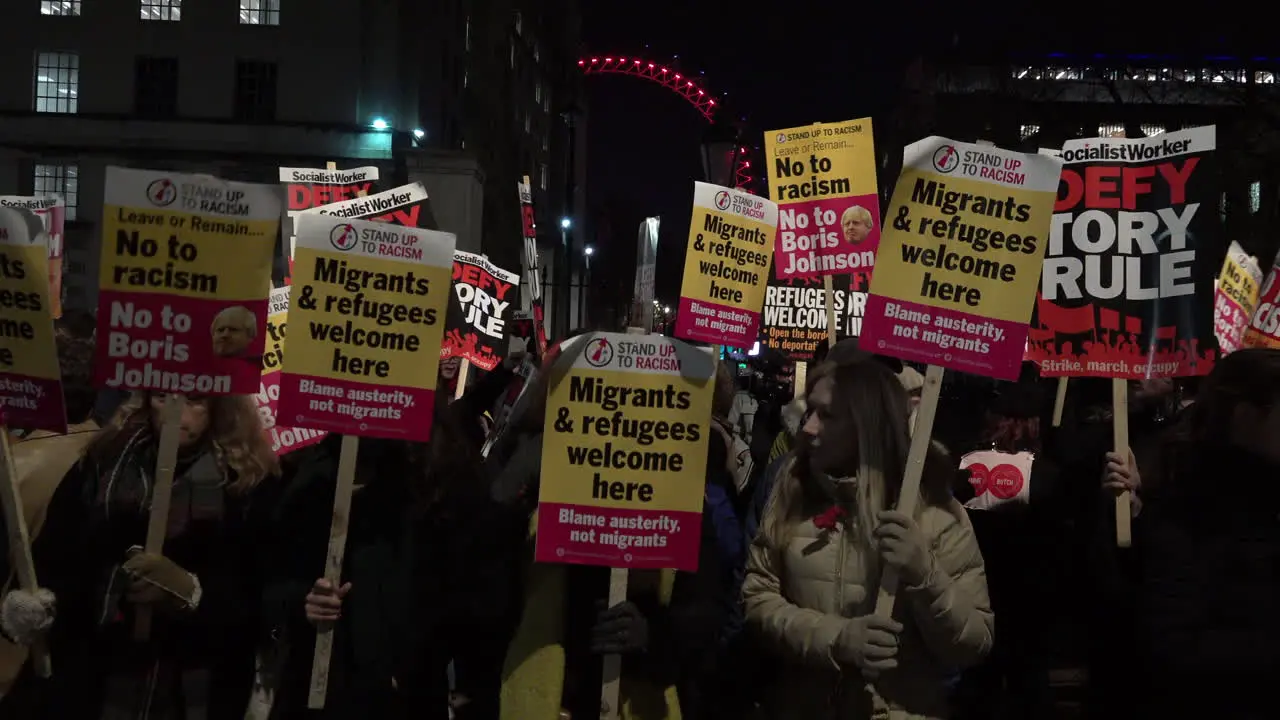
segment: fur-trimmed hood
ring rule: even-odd
[[[781,412],[781,419],[784,427],[789,434],[794,436],[798,433],[807,408],[806,402],[803,397],[797,397],[783,408]]]

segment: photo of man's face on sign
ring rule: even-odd
[[[216,315],[211,328],[213,353],[220,358],[234,358],[243,356],[256,336],[256,315],[243,306],[233,306],[223,310]]]
[[[841,217],[841,224],[844,240],[853,245],[858,245],[865,241],[870,234],[874,223],[871,213],[865,208],[859,205],[853,205],[845,209]]]

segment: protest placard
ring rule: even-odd
[[[872,271],[880,238],[880,224],[875,155],[871,119],[864,118],[836,123],[822,123],[765,132],[764,139],[771,198],[779,205],[777,240],[774,263],[776,277],[781,280]]]
[[[525,295],[528,299],[533,318],[535,339],[539,356],[545,355],[548,349],[548,340],[545,325],[542,286],[542,272],[539,261],[536,227],[535,212],[532,202],[532,194],[529,176],[523,176],[522,181],[518,183],[518,194],[521,210],[523,249],[523,271],[527,288]]]
[[[58,196],[44,195],[42,196],[0,196],[0,207],[8,207],[29,210],[42,220],[48,246],[49,308],[51,316],[55,319],[62,317],[62,276],[65,239],[65,227],[66,209],[64,199]]]
[[[496,368],[507,355],[509,330],[508,326],[519,304],[519,276],[494,265],[485,256],[457,251],[454,255],[452,270],[454,296],[449,301],[447,322],[440,354],[441,359],[456,357],[487,371]]]
[[[970,452],[961,457],[959,465],[961,470],[968,470],[970,474],[969,480],[975,495],[964,503],[965,507],[977,510],[992,510],[1005,505],[1016,504],[1027,505],[1031,498],[1031,484],[1034,454],[1030,452],[1007,453],[999,450],[990,449]]]
[[[698,565],[714,367],[710,354],[664,336],[593,333],[574,340],[582,344],[580,352],[566,355],[564,366],[552,369],[546,408],[535,554],[537,561],[600,565],[616,568],[671,568],[693,571]]]
[[[742,191],[695,181],[692,215],[675,334],[679,338],[737,347],[751,347],[757,339],[765,290],[772,260],[772,247],[777,226],[778,206],[773,202]]]
[[[1219,202],[1218,175],[1215,166],[1216,128],[1209,126],[1172,132],[1142,139],[1100,138],[1068,141],[1059,154],[1064,163],[1029,351],[1045,376],[1089,376],[1133,379],[1208,374],[1218,353],[1213,327],[1213,283],[1219,269],[1215,262],[1223,228],[1212,208]]]
[[[1243,338],[1243,345],[1247,347],[1280,348],[1280,277],[1280,254],[1276,258],[1259,293],[1258,304]]]
[[[1027,329],[1050,227],[1061,162],[1055,158],[957,142],[932,136],[906,147],[904,168],[894,191],[863,321],[863,346],[887,355],[976,374],[1011,380],[1017,379],[1027,340]]]
[[[216,178],[109,167],[106,176],[95,376],[98,384],[120,389],[209,394],[252,394],[259,386],[272,258],[280,220],[280,202],[274,187],[225,181]]]
[[[760,336],[762,346],[772,349],[795,363],[811,360],[819,346],[828,339],[828,316],[826,310],[826,292],[822,283],[815,279],[795,279],[768,285],[765,295]],[[865,273],[831,277],[832,300],[836,321],[836,340],[861,336],[870,277]]]
[[[293,218],[301,211],[366,196],[372,193],[375,182],[379,180],[379,170],[375,165],[342,170],[332,169],[279,167],[279,180],[285,191],[285,209],[287,223],[282,226],[283,234],[288,240],[286,251],[291,260],[296,244],[296,234],[293,228]]]
[[[67,428],[53,323],[50,311],[50,291],[47,268],[48,252],[41,220],[30,211],[0,206],[0,424],[20,429],[38,429],[61,433]]]
[[[1261,272],[1256,259],[1244,252],[1238,242],[1232,241],[1215,286],[1214,311],[1214,331],[1222,354],[1233,352],[1243,347],[1243,338],[1256,309],[1262,277]]]
[[[372,195],[364,196],[299,211],[296,216],[315,215],[327,215],[347,219],[362,219],[413,228],[426,227],[430,224],[431,216],[427,191],[421,183],[412,183]]]
[[[278,409],[280,378],[283,366],[290,288],[273,288],[269,300],[269,313],[267,317],[267,343],[263,357],[262,372],[259,391],[252,396],[274,452],[279,456],[319,442],[326,433],[313,429],[285,427],[278,423]]]
[[[297,218],[298,242],[289,311],[295,332],[290,335],[280,382],[278,421],[289,426],[358,436],[425,441],[430,435],[440,347],[449,292],[454,243],[452,234],[344,218],[332,215],[304,213]]]

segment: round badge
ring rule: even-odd
[[[1002,464],[991,470],[988,485],[993,496],[1002,500],[1012,499],[1018,495],[1024,486],[1025,481],[1022,471],[1014,465],[1008,464]]]
[[[980,463],[974,463],[965,468],[970,472],[969,481],[974,490],[975,497],[983,495],[989,488],[990,471],[986,466]]]

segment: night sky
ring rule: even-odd
[[[764,130],[867,116],[887,108],[906,59],[914,54],[919,42],[888,42],[886,30],[897,25],[890,11],[878,9],[874,26],[851,7],[835,10],[830,3],[802,2],[756,6],[659,0],[652,2],[584,2],[584,45],[588,53],[625,55],[669,63],[691,78],[702,78],[707,88],[725,97],[725,109],[746,118],[757,146]],[[632,285],[638,225],[646,215],[662,216],[657,292],[660,299],[672,304],[678,295],[690,213],[692,182],[702,179],[700,146],[709,125],[687,101],[660,85],[644,79],[619,75],[586,77],[588,120],[588,201],[595,213],[598,227],[592,285],[629,298]]]
[[[1084,26],[1022,8],[1013,23],[1006,10],[904,0],[878,6],[870,16],[866,5],[797,0],[776,4],[691,3],[687,0],[583,1],[585,53],[639,57],[669,64],[725,98],[725,109],[746,118],[757,146],[763,130],[870,116],[891,108],[907,61],[921,54],[944,55],[956,37],[963,37],[965,50],[997,59],[1010,50],[1035,51],[1188,52],[1191,45],[1228,49],[1256,44],[1231,22],[1208,32],[1199,20],[1193,28],[1179,21],[1158,29],[1159,17],[1148,14],[1139,33],[1125,22]],[[670,304],[678,295],[690,213],[692,181],[703,179],[699,148],[709,125],[685,99],[649,80],[618,75],[586,77],[588,121],[588,200],[597,224],[592,277],[598,299],[611,303],[630,300],[638,224],[647,215],[660,215],[663,221],[658,260],[658,296]]]

